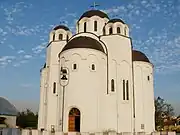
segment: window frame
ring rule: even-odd
[[[113,28],[111,26],[109,29],[109,35],[112,35],[113,33]]]
[[[84,32],[87,32],[87,22],[84,22]]]
[[[98,24],[98,22],[96,21],[94,21],[94,31],[97,32]]]
[[[121,29],[118,25],[117,29],[117,33],[120,34],[121,34]]]
[[[56,94],[56,89],[57,85],[56,82],[53,82],[53,94]]]

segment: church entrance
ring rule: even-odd
[[[75,108],[72,108],[69,113],[69,119],[68,128],[69,132],[80,132],[80,113],[79,109]]]

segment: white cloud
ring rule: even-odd
[[[26,59],[28,59],[32,58],[32,55],[24,55],[25,60]]]
[[[20,50],[16,53],[21,54],[26,52],[24,50]]]
[[[44,42],[45,43],[41,43],[43,44],[36,47],[32,48],[33,53],[38,54],[42,52],[43,50],[43,48],[44,50],[46,46],[44,46],[48,43]]]

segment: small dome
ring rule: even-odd
[[[99,42],[99,41],[96,40],[92,38],[84,36],[81,36],[77,37],[73,39],[69,42],[68,42],[64,48],[61,50],[64,51],[69,49],[80,48],[88,48],[98,50],[104,53],[104,50],[102,46]]]
[[[133,62],[134,61],[140,61],[149,62],[150,64],[150,62],[146,55],[143,53],[139,51],[135,50],[133,50],[132,55]]]
[[[124,24],[126,23],[122,20],[120,19],[112,19],[107,22],[109,23],[113,23],[120,22]]]
[[[69,28],[63,25],[59,25],[53,28],[55,29],[52,30],[64,29],[65,31],[69,31]]]
[[[18,111],[17,110],[9,101],[1,97],[0,98],[0,115],[4,115],[17,116]]]
[[[80,17],[79,22],[83,17],[87,17],[98,16],[102,18],[106,18],[109,19],[108,15],[105,13],[99,10],[90,10],[86,12]]]

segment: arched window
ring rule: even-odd
[[[147,76],[147,80],[149,81],[150,80],[150,76]]]
[[[84,23],[84,32],[86,32],[87,27],[87,23],[85,21]]]
[[[114,80],[113,78],[111,81],[111,91],[114,92],[115,91]]]
[[[125,80],[123,80],[123,100],[125,100]]]
[[[55,95],[56,91],[56,82],[54,82],[53,85],[53,92]]]
[[[63,34],[59,34],[59,40],[62,40],[63,38]]]
[[[127,79],[126,82],[126,100],[129,100],[129,83]]]
[[[93,69],[91,70],[95,70],[95,65],[93,63],[91,68]]]
[[[94,31],[97,31],[97,21],[94,21]]]
[[[127,28],[125,26],[124,31],[125,37],[127,34]]]
[[[53,41],[55,41],[55,34],[53,34]]]
[[[111,28],[113,27],[109,28],[109,34],[113,34],[113,29]]]
[[[121,33],[120,28],[121,27],[117,27],[117,33]]]
[[[73,64],[73,69],[76,70],[77,68],[77,64]]]

